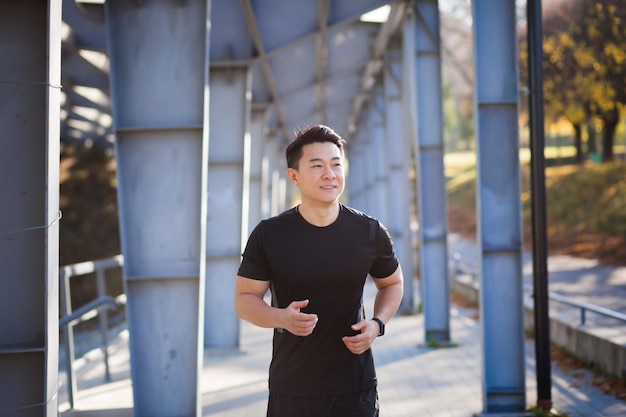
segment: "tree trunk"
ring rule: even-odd
[[[613,160],[613,147],[615,132],[619,121],[619,117],[618,112],[616,107],[614,110],[606,114],[603,121],[604,123],[602,134],[602,162],[609,162]]]
[[[582,146],[582,127],[580,123],[574,123],[572,124],[574,131],[574,144],[576,152],[575,156],[575,160],[577,164],[581,164],[584,160],[584,156]]]
[[[586,124],[587,128],[588,137],[587,142],[587,152],[590,156],[591,155],[597,152],[596,139],[596,132],[594,124],[593,119],[589,119]]]

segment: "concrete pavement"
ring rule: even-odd
[[[451,311],[451,334],[455,346],[447,348],[429,348],[423,345],[423,315],[397,316],[388,325],[386,335],[375,342],[374,349],[378,375],[382,417],[468,417],[482,412],[480,327],[474,318],[476,310],[463,308],[453,305]],[[237,351],[223,351],[207,350],[202,375],[201,397],[203,416],[230,417],[264,417],[267,398],[267,373],[271,352],[271,330],[257,328],[244,322],[241,329],[241,349]],[[96,349],[79,361],[77,405],[75,411],[68,411],[67,396],[62,385],[59,403],[62,417],[85,416],[132,417],[132,396],[126,331],[122,331],[110,347],[112,382],[103,384],[104,369],[100,352]],[[626,416],[626,402],[604,394],[591,384],[592,373],[583,369],[568,371],[553,367],[552,372],[554,406],[559,410],[569,413],[570,417],[609,417]],[[536,402],[533,342],[529,339],[526,343],[527,387],[527,402],[530,406]],[[367,285],[366,302],[371,309],[372,283]]]

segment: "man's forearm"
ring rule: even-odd
[[[240,317],[260,327],[269,328],[280,328],[285,329],[297,336],[307,336],[312,333],[319,319],[316,314],[300,312],[300,309],[306,307],[310,301],[306,300],[293,301],[287,308],[277,308],[269,306],[262,298],[254,294],[247,293],[243,293],[236,296],[235,301],[235,310]]]
[[[235,301],[235,309],[238,316],[243,319],[257,326],[265,328],[277,328],[282,327],[281,317],[282,313],[281,309],[275,308],[270,306],[261,298],[253,294],[239,294]]]
[[[375,300],[374,307],[374,316],[379,318],[386,323],[395,315],[401,303],[403,294],[403,284],[402,281],[395,283],[378,290]]]

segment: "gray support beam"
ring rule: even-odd
[[[266,168],[263,174],[264,175],[263,182],[265,186],[266,198],[265,203],[267,212],[267,216],[275,216],[279,214],[282,205],[280,201],[280,183],[281,159],[283,158],[281,142],[281,136],[277,131],[273,131],[267,136],[264,151],[264,156]]]
[[[295,191],[291,183],[287,181],[284,170],[278,171],[278,207],[279,213],[293,206],[294,202],[295,195]]]
[[[135,416],[168,417],[199,416],[201,412],[199,381],[202,358],[204,295],[203,258],[201,254],[206,237],[202,215],[206,201],[207,140],[209,8],[206,0],[179,2],[134,2],[110,0],[105,3],[107,18],[107,31],[111,68],[111,80],[118,166],[120,218],[126,292]]]
[[[280,132],[278,136],[279,138],[276,159],[276,167],[274,173],[274,182],[273,189],[276,196],[276,207],[277,213],[281,213],[294,204],[294,195],[301,193],[300,192],[299,188],[292,185],[291,182],[287,181],[287,161],[285,158],[285,150],[288,142],[291,142],[292,138],[290,135],[287,140]]]
[[[364,171],[365,165],[363,156],[364,152],[362,148],[362,142],[358,140],[356,134],[347,146],[348,170],[346,182],[347,196],[349,201],[348,204],[357,209],[363,211],[364,181]],[[360,133],[357,130],[357,135]]]
[[[278,160],[279,158],[279,142],[276,134],[270,132],[266,139],[264,151],[264,167],[262,183],[263,181],[265,196],[263,202],[264,206],[263,211],[266,217],[274,216],[278,214],[278,211],[276,202],[277,178],[279,166]]]
[[[387,156],[389,184],[388,190],[389,196],[387,204],[388,208],[389,222],[387,226],[393,239],[396,252],[401,264],[404,276],[404,293],[399,312],[404,313],[411,313],[415,311],[414,300],[414,269],[410,235],[410,187],[409,174],[410,156],[409,137],[405,134],[403,122],[402,71],[402,51],[395,44],[387,54],[386,65],[384,69],[385,103],[386,109],[386,132]]]
[[[366,152],[363,146],[363,139],[358,139],[354,141],[356,145],[351,147],[351,152],[352,158],[350,161],[350,183],[354,183],[353,189],[354,191],[354,207],[365,212],[367,207],[367,202],[366,198],[367,194],[366,186],[367,176],[366,172],[367,168],[366,156]],[[357,131],[357,135],[362,135],[362,130]],[[352,202],[352,193],[349,198]]]
[[[414,269],[418,284],[422,282],[421,269],[421,255],[420,250],[416,250],[418,243],[418,228],[419,211],[417,179],[416,153],[417,139],[417,95],[415,71],[416,64],[415,53],[415,19],[411,8],[407,13],[402,32],[402,65],[403,109],[402,113],[404,134],[407,138],[410,170],[414,173],[410,178],[410,213],[411,223],[416,227],[411,229],[410,237]],[[414,292],[418,299],[413,302],[421,309],[423,305],[420,286],[417,285]]]
[[[364,164],[362,174],[363,172],[363,207],[360,209],[368,213],[374,214],[376,207],[374,203],[374,165],[376,162],[374,156],[374,145],[372,139],[372,133],[369,120],[364,126],[368,130],[359,129],[359,142],[363,150],[363,155],[362,159]],[[368,112],[371,111],[367,109],[364,111]]]
[[[517,50],[515,1],[500,1],[474,0],[473,5],[475,65],[477,174],[478,241],[480,249],[480,313],[482,326],[483,366],[483,415],[525,415],[526,404],[522,274],[521,260],[522,246],[521,203],[520,199],[521,183],[519,152]]]
[[[232,295],[234,291],[234,281],[241,258],[242,242],[247,241],[248,231],[247,225],[248,215],[242,202],[249,194],[243,172],[249,172],[250,156],[250,72],[248,68],[212,69],[210,78],[211,103],[210,110],[210,127],[208,201],[207,239],[206,262],[207,267],[205,323],[205,347],[235,349],[239,347],[239,335],[240,321],[234,310]]]
[[[285,157],[285,149],[287,148],[287,144],[293,140],[293,135],[285,138],[284,134],[280,130],[278,133],[278,144],[277,142],[274,176],[272,188],[275,194],[277,214],[282,212],[299,202],[300,194],[300,189],[287,180],[287,160]]]
[[[413,5],[413,12],[407,20],[407,25],[415,29],[407,35],[414,37],[415,78],[417,121],[417,144],[416,148],[420,234],[420,273],[422,285],[425,337],[426,343],[450,343],[449,293],[447,249],[447,198],[443,159],[444,149],[442,107],[441,64],[438,4],[436,0],[414,0]]]
[[[388,215],[389,187],[388,166],[387,161],[386,126],[385,121],[386,113],[384,91],[381,83],[373,88],[373,102],[370,108],[371,132],[373,151],[373,164],[370,166],[374,173],[374,188],[373,192],[375,208],[372,214],[380,220],[383,224],[387,225],[389,221]]]
[[[248,200],[248,227],[247,234],[243,241],[247,241],[247,237],[261,220],[265,217],[263,213],[263,204],[265,194],[263,190],[263,185],[264,165],[266,161],[263,154],[266,143],[265,127],[267,124],[267,109],[263,106],[257,106],[252,109],[250,125],[250,170],[249,175],[250,181]],[[246,197],[244,194],[244,202]]]
[[[61,0],[0,2],[0,108],[0,121],[3,137],[0,143],[0,188],[1,192],[0,213],[0,291],[2,299],[0,304],[0,415],[15,417],[57,416],[58,366],[58,317],[59,164],[61,41]]]
[[[355,134],[346,144],[344,148],[346,160],[345,189],[342,202],[344,202],[350,206],[358,209],[357,202],[358,204],[359,182],[363,177],[359,175],[358,164],[357,164],[359,153],[358,143]]]

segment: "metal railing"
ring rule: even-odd
[[[77,390],[77,386],[73,364],[75,359],[73,326],[79,323],[97,317],[99,322],[99,329],[102,339],[102,344],[101,348],[104,356],[105,378],[107,382],[111,380],[109,364],[108,345],[108,331],[109,325],[106,310],[118,308],[126,304],[126,298],[124,294],[114,298],[106,294],[105,271],[112,268],[121,268],[123,264],[123,258],[120,254],[111,258],[95,261],[84,262],[61,267],[59,271],[62,316],[59,321],[59,328],[64,330],[64,350],[65,348],[68,392],[68,401],[71,408],[75,408],[75,394]],[[96,273],[97,298],[75,310],[72,311],[70,289],[70,277],[85,275]]]
[[[549,300],[580,309],[580,325],[586,325],[586,313],[587,311],[624,322],[626,322],[626,314],[621,313],[616,311],[589,303],[572,300],[559,294],[548,291]],[[532,286],[528,286],[530,289],[530,296],[532,296]]]
[[[549,300],[553,301],[572,307],[580,309],[580,325],[586,325],[587,312],[591,312],[603,316],[618,320],[619,321],[626,322],[626,314],[621,313],[610,309],[593,304],[574,300],[549,290],[548,295]],[[478,273],[478,269],[476,266],[461,262],[460,257],[455,255],[450,259],[453,264],[455,273],[469,274],[475,279],[477,279]],[[533,286],[529,284],[525,284],[524,289],[527,296],[532,297],[534,292]]]

